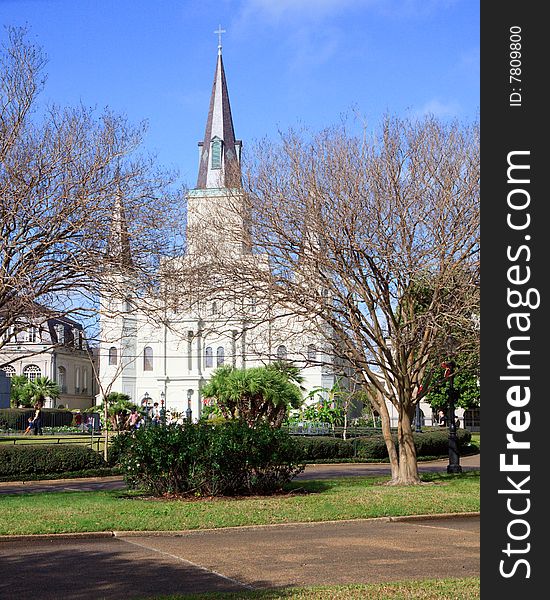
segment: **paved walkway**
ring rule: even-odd
[[[178,532],[103,532],[99,533],[8,537],[0,538],[0,600],[89,600],[147,599],[160,595],[273,588],[273,598],[277,598],[277,588],[311,585],[349,584],[432,578],[479,576],[479,515],[448,515],[425,517],[404,517],[303,524],[275,525]],[[120,477],[0,483],[0,494],[68,490],[122,489],[125,485]],[[297,479],[322,479],[390,473],[388,464],[347,463],[339,464],[309,465]],[[447,459],[419,464],[420,471],[446,471]],[[480,469],[479,455],[461,458],[463,470]]]
[[[6,494],[29,493],[55,491],[91,491],[124,489],[126,486],[121,476],[110,476],[108,477],[53,480],[45,480],[21,482],[0,482],[0,495]],[[355,477],[371,475],[388,475],[391,471],[388,463],[340,463],[338,464],[327,464],[307,465],[305,471],[297,476],[295,480],[330,479],[345,477]],[[419,462],[419,472],[445,472],[448,464],[448,459],[441,459],[435,461]],[[480,454],[460,458],[460,463],[464,471],[480,469]]]
[[[24,538],[14,541],[0,541],[0,599],[27,600],[147,599],[156,595],[216,591],[229,591],[309,585],[350,584],[432,578],[478,576],[480,572],[479,555],[479,516],[454,516],[443,518],[407,518],[359,520],[309,524],[299,524],[151,534],[123,532],[107,536]]]

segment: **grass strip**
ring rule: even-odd
[[[138,492],[104,491],[90,492],[58,492],[0,495],[0,535],[66,533],[108,531],[170,531],[238,526],[308,522],[422,514],[435,514],[479,511],[479,471],[470,471],[457,475],[448,475],[444,473],[426,473],[422,478],[428,485],[410,486],[382,486],[390,477],[367,477],[320,481],[291,482],[283,494],[240,498],[162,499],[145,497]]]
[[[233,593],[215,593],[160,596],[147,600],[284,600],[288,599],[297,600],[352,600],[368,598],[370,600],[475,600],[480,598],[480,578],[462,578],[460,579],[450,579],[415,581],[375,584],[336,586],[318,586],[312,587],[275,589]]]

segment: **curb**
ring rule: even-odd
[[[42,534],[0,535],[0,542],[19,541],[55,540],[64,540],[62,539],[70,540],[104,538],[114,537],[114,532],[110,531],[105,532],[85,532],[50,534]]]
[[[97,483],[123,480],[123,475],[105,475],[107,476],[87,477],[79,477],[59,479],[34,479],[24,480],[0,481],[0,488],[14,486],[46,486],[59,484],[82,483]]]
[[[388,516],[372,518],[305,522],[225,527],[216,528],[169,531],[115,531],[44,534],[0,535],[0,542],[19,541],[54,540],[67,540],[140,537],[183,537],[191,535],[201,535],[215,532],[234,531],[240,530],[245,531],[281,527],[312,527],[324,524],[337,524],[378,521],[387,523],[400,522],[412,522],[426,520],[441,520],[453,518],[459,518],[480,517],[480,511],[475,512],[445,513],[418,515]]]

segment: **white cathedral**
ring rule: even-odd
[[[239,309],[230,298],[232,283],[227,281],[228,296],[204,297],[192,306],[165,306],[166,321],[160,323],[127,299],[114,299],[106,289],[101,298],[102,311],[100,329],[99,403],[103,394],[115,391],[127,394],[137,405],[150,406],[155,402],[173,414],[189,414],[195,422],[200,416],[203,403],[201,388],[218,366],[226,364],[241,368],[264,365],[279,358],[300,366],[306,392],[316,388],[329,388],[335,383],[337,376],[325,341],[298,317],[270,307],[271,318],[254,320],[259,311],[258,304],[267,302],[260,292],[251,290],[243,314],[241,297]],[[209,264],[209,251],[228,256],[235,262],[259,261],[269,269],[268,257],[252,253],[243,211],[234,210],[244,196],[241,187],[240,166],[242,142],[235,137],[220,43],[204,138],[199,144],[198,184],[187,194],[186,252],[183,256],[165,261],[160,270],[170,280],[170,270],[185,269],[189,272]],[[111,229],[115,247],[127,260],[131,260],[122,204],[117,200]]]

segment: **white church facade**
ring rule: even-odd
[[[101,300],[102,307],[98,402],[102,396],[114,391],[125,393],[137,404],[150,406],[154,401],[172,413],[184,414],[189,410],[194,421],[199,418],[203,405],[201,389],[217,367],[224,364],[240,367],[260,366],[277,359],[287,360],[300,367],[306,392],[316,388],[331,388],[338,376],[325,341],[299,318],[270,306],[266,312],[266,295],[256,289],[248,294],[232,294],[234,283],[227,281],[214,296],[199,298],[194,305],[166,303],[163,320],[153,319],[129,298],[115,301],[106,289]],[[199,163],[197,185],[187,195],[186,251],[183,256],[165,261],[160,268],[167,282],[179,270],[203,272],[208,269],[210,252],[230,257],[233,262],[259,261],[269,269],[267,257],[253,253],[247,237],[245,212],[238,209],[243,199],[240,176],[241,142],[235,136],[220,45],[203,142],[199,142]],[[128,262],[132,260],[125,227],[123,206],[116,201],[112,229],[113,245]],[[258,317],[270,313],[270,319]]]

